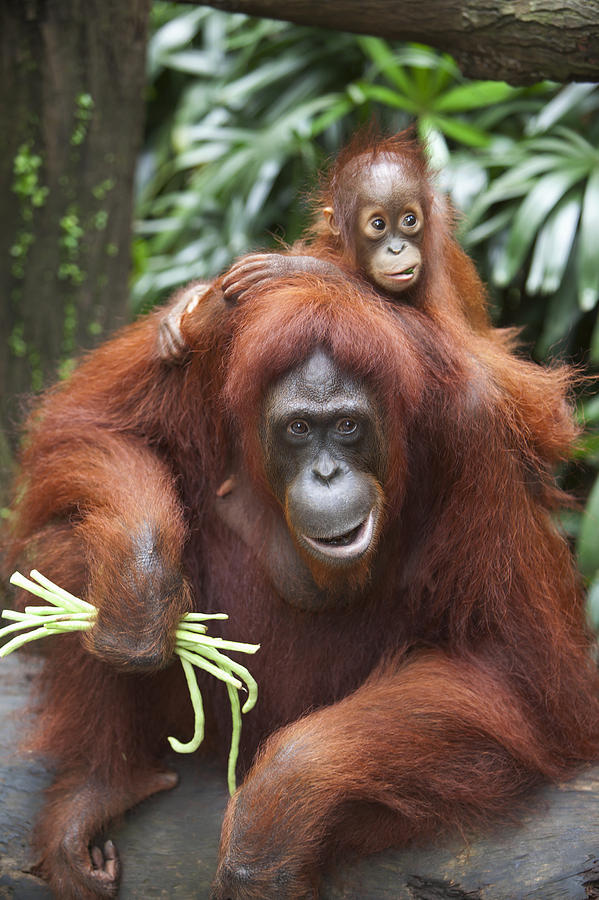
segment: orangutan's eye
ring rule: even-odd
[[[376,230],[381,232],[385,230],[386,226],[385,220],[381,217],[375,217],[371,222],[372,227]]]
[[[309,433],[309,427],[306,421],[302,420],[294,420],[290,422],[287,428],[288,432],[294,436],[303,436]]]
[[[337,431],[344,435],[349,435],[355,433],[357,429],[357,423],[353,420],[349,418],[342,418],[337,424]]]
[[[404,227],[413,228],[417,223],[417,217],[412,213],[408,213],[404,218],[402,223]]]

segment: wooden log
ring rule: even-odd
[[[599,0],[515,0],[511,3],[494,0],[428,0],[424,3],[394,2],[387,0],[287,0],[208,0],[208,5],[227,11],[286,20],[302,24],[382,36],[389,40],[415,41],[429,44],[453,55],[465,75],[476,78],[505,80],[513,84],[527,84],[547,78],[558,81],[599,81]],[[201,0],[184,0],[195,4]]]
[[[518,824],[499,826],[468,841],[461,837],[443,838],[415,848],[384,853],[346,866],[326,877],[320,900],[565,900],[591,900],[599,898],[599,767],[594,767],[566,784],[541,790],[531,796]],[[150,798],[128,814],[122,822],[109,830],[123,858],[122,900],[208,900],[217,857],[220,826],[227,799],[225,766],[174,755],[168,762],[180,772],[181,782],[176,790]],[[42,801],[42,793],[52,777],[41,762],[18,748],[28,690],[38,662],[30,656],[15,654],[0,661],[0,896],[24,900],[46,900],[52,895],[44,884],[28,872],[31,862],[28,843],[31,827]]]

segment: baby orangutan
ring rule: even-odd
[[[457,317],[480,333],[488,328],[484,289],[471,261],[452,237],[449,218],[443,202],[435,196],[421,146],[403,134],[373,142],[360,135],[340,153],[332,168],[316,205],[316,221],[303,240],[295,243],[286,253],[252,253],[238,260],[223,278],[220,286],[225,301],[244,301],[254,291],[273,279],[282,279],[300,273],[335,279],[358,281],[366,289],[374,290],[380,299],[392,302],[405,302],[436,317]],[[161,337],[160,355],[165,360],[176,361],[184,355],[185,342],[180,329],[181,316],[192,311],[179,302],[165,313],[162,329],[168,331],[168,341]]]
[[[419,157],[417,166],[410,165],[407,153],[392,156],[382,149],[363,152],[346,160],[342,154],[333,169],[324,203],[319,206],[321,217],[314,242],[297,243],[289,254],[265,253],[250,254],[236,263],[223,279],[224,297],[244,299],[248,292],[268,279],[288,276],[298,272],[315,274],[322,277],[361,276],[377,291],[392,300],[417,285],[422,269],[424,239],[431,197],[424,182]]]

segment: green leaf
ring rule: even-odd
[[[460,73],[451,57],[446,54],[436,57],[436,65],[433,71],[433,78],[432,87],[435,96],[439,95],[446,90],[451,82],[457,78],[460,78]]]
[[[595,482],[590,494],[582,519],[581,528],[577,546],[578,561],[581,572],[588,577],[594,577],[599,569],[599,476]]]
[[[599,149],[588,141],[584,136],[570,128],[563,126],[557,126],[555,130],[557,134],[561,136],[572,145],[576,146],[588,160],[591,167],[599,161]],[[599,103],[599,93],[597,93],[597,99]]]
[[[425,148],[430,165],[435,172],[443,169],[448,165],[449,159],[449,151],[444,136],[435,125],[435,121],[427,116],[423,116],[418,121],[418,135]]]
[[[151,74],[155,74],[156,71],[163,62],[163,56],[169,52],[186,44],[198,33],[201,22],[207,17],[208,11],[204,8],[199,8],[177,16],[158,30],[149,41],[148,50],[148,64]]]
[[[594,465],[599,458],[599,434],[587,434],[578,440],[575,448],[572,454],[573,458],[584,460],[589,465]]]
[[[581,409],[581,418],[582,422],[588,425],[591,424],[599,424],[599,396],[595,396],[584,403]]]
[[[442,55],[428,46],[419,44],[402,45],[394,54],[394,59],[403,67],[425,69],[433,73],[440,69],[453,79],[458,80],[462,78],[460,70],[450,56],[446,54]]]
[[[590,348],[590,361],[595,365],[599,365],[599,316],[596,320],[591,339]]]
[[[476,124],[485,130],[492,131],[501,131],[504,120],[509,119],[511,124],[521,118],[525,119],[539,109],[540,101],[536,98],[532,98],[522,93],[522,89],[515,89],[513,99],[482,109],[476,114]]]
[[[528,122],[525,130],[528,135],[535,135],[546,131],[567,115],[571,113],[573,109],[595,89],[596,85],[591,83],[578,83],[568,85],[561,90],[556,96],[547,103],[536,117],[531,118]]]
[[[438,65],[438,56],[431,48],[420,45],[416,45],[411,49],[416,51],[416,54],[421,54],[421,60],[411,63],[411,76],[415,86],[415,93],[418,100],[421,105],[427,108],[431,107],[431,102],[436,95],[436,87],[437,81],[435,73]],[[406,60],[404,55],[402,61]],[[404,65],[408,64],[404,61]]]
[[[255,180],[247,198],[243,215],[245,220],[250,220],[256,217],[258,213],[265,205],[273,185],[279,174],[282,164],[282,159],[270,158],[265,160],[258,170]]]
[[[554,153],[562,157],[562,166],[584,164],[590,169],[592,167],[595,155],[589,144],[585,141],[572,140],[571,136],[559,135],[555,133],[547,136],[531,139],[526,145],[529,153]]]
[[[562,282],[558,290],[549,297],[547,304],[543,322],[543,328],[535,346],[536,356],[542,358],[562,355],[566,347],[566,343],[579,322],[581,314],[573,287],[573,263],[572,256],[570,256]]]
[[[487,240],[489,237],[505,228],[513,220],[513,210],[511,207],[502,210],[492,216],[485,219],[477,226],[467,231],[464,236],[464,243],[470,247]]]
[[[456,118],[447,117],[435,114],[431,114],[430,119],[439,129],[449,137],[465,145],[475,147],[486,147],[490,142],[490,136],[476,127]]]
[[[500,202],[527,194],[534,187],[538,175],[553,170],[562,164],[562,157],[546,155],[525,159],[520,163],[515,165],[493,181],[489,188],[481,194],[477,201],[472,205],[468,215],[470,226],[474,225],[487,209],[495,203]]]
[[[348,97],[338,99],[329,109],[313,120],[311,132],[312,137],[316,137],[332,125],[347,115],[352,110],[354,105]]]
[[[599,165],[591,174],[588,180],[584,196],[578,253],[578,269],[579,285],[578,296],[581,309],[585,311],[593,309],[599,298]]]
[[[484,107],[501,102],[513,96],[518,90],[503,82],[484,81],[458,86],[446,92],[436,100],[433,107],[436,112],[461,112]]]
[[[559,288],[573,244],[580,213],[580,196],[568,196],[549,214],[537,237],[526,283],[526,289],[529,294],[552,294]]]
[[[572,510],[563,510],[555,514],[556,522],[561,532],[565,534],[570,539],[575,541],[578,536],[580,528],[580,513]]]
[[[363,36],[358,39],[359,45],[363,50],[373,61],[386,78],[407,96],[413,95],[414,91],[413,83],[403,68],[397,61],[395,55],[388,44],[383,40],[377,37]]]
[[[470,209],[474,201],[488,185],[488,173],[470,151],[456,151],[450,155],[448,161],[440,175],[440,186],[449,191],[454,205],[460,210],[464,212]],[[458,225],[458,231],[463,234],[465,224],[465,220],[460,217]]]
[[[178,71],[193,75],[214,76],[215,65],[214,54],[200,50],[184,50],[178,52],[170,53],[161,60],[162,64]]]
[[[495,269],[496,284],[507,286],[524,261],[540,225],[548,214],[564,195],[585,173],[579,168],[575,168],[567,171],[554,171],[539,179],[522,203],[517,211],[504,254]]]
[[[378,85],[371,85],[365,82],[356,82],[355,84],[360,90],[364,98],[373,101],[395,108],[403,109],[417,116],[420,107],[410,97],[406,97],[384,86]]]
[[[314,96],[308,100],[290,109],[286,114],[279,117],[264,134],[264,143],[266,155],[272,155],[273,147],[280,146],[289,146],[290,141],[296,134],[309,139],[312,128],[312,122],[315,117],[332,105],[337,102],[338,96],[325,94]]]
[[[270,59],[254,71],[246,74],[239,78],[222,85],[219,95],[219,100],[222,104],[230,106],[234,109],[242,108],[251,94],[256,93],[299,71],[304,66],[303,59],[293,56],[289,56],[278,59]]]
[[[180,171],[191,169],[223,158],[224,154],[230,149],[227,144],[220,144],[200,143],[198,146],[186,151],[180,151],[177,156],[175,161],[176,169]]]
[[[587,601],[587,611],[590,624],[593,629],[598,630],[599,628],[599,577],[590,586]]]

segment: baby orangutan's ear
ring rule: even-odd
[[[325,220],[326,224],[333,235],[338,236],[340,233],[340,229],[337,224],[335,218],[334,211],[333,207],[325,207],[322,212]]]

